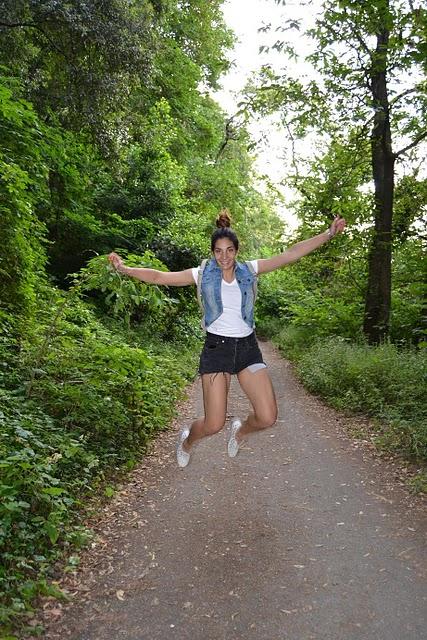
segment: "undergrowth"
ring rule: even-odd
[[[285,327],[276,319],[269,319],[262,323],[262,330],[281,350],[285,356],[296,363],[296,371],[307,388],[312,392],[321,396],[337,409],[366,414],[374,418],[373,425],[376,431],[375,442],[379,447],[417,461],[425,461],[427,457],[427,411],[425,401],[426,349],[400,348],[393,344],[385,344],[375,347],[351,341],[340,336],[312,339],[307,329],[290,326]]]
[[[185,386],[195,375],[199,340],[189,331],[178,327],[172,341],[165,342],[161,336],[136,328],[124,327],[117,319],[102,323],[88,305],[77,299],[59,318],[48,344],[41,357],[41,345],[48,330],[48,320],[54,313],[54,307],[41,313],[39,331],[26,344],[17,345],[3,332],[0,354],[3,365],[0,370],[0,483],[0,549],[2,553],[0,572],[0,624],[6,636],[15,630],[24,633],[38,595],[60,595],[51,582],[53,565],[59,558],[73,562],[76,550],[87,542],[89,534],[81,524],[84,511],[108,479],[124,469],[131,469],[142,456],[147,444],[155,432],[169,424]],[[32,633],[41,633],[42,629],[33,629]]]

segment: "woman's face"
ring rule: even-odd
[[[237,255],[237,251],[233,243],[230,239],[226,238],[221,238],[216,241],[213,253],[216,260],[219,266],[223,269],[228,269],[233,267]]]

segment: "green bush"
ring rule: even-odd
[[[393,260],[393,284],[391,304],[390,331],[390,339],[394,342],[402,344],[418,344],[426,337],[425,314],[425,301],[427,290],[425,275],[427,268],[427,260],[424,247],[421,239],[406,243],[396,251]]]
[[[43,276],[43,269],[46,259],[42,240],[44,233],[44,226],[33,212],[37,198],[46,198],[46,176],[48,171],[45,157],[48,146],[46,140],[46,130],[29,103],[23,100],[14,98],[18,83],[12,79],[0,75],[0,128],[1,134],[0,157],[0,236],[2,240],[0,247],[0,310],[6,310],[15,317],[15,332],[19,335],[17,318],[22,320],[23,328],[34,310],[36,294],[35,289],[39,278]]]
[[[274,344],[280,349],[284,356],[292,360],[297,360],[315,341],[317,337],[310,328],[304,327],[296,327],[293,325],[284,324],[280,318],[275,319],[267,318],[260,323],[258,331],[264,334],[271,339]]]
[[[154,432],[167,426],[174,414],[185,385],[195,375],[199,341],[187,334],[180,340],[168,344],[152,334],[149,342],[146,332],[129,328],[112,319],[112,330],[102,324],[89,307],[76,297],[72,297],[69,306],[63,306],[52,330],[50,320],[63,300],[55,293],[38,316],[40,333],[36,341],[26,344],[18,359],[8,360],[9,366],[0,370],[4,387],[0,395],[0,548],[3,560],[0,572],[0,622],[8,630],[13,624],[24,625],[36,595],[55,593],[49,585],[52,563],[87,540],[88,534],[80,525],[81,513],[89,497],[99,494],[99,485],[124,468],[133,468]],[[0,347],[0,355],[14,344],[5,332]],[[34,376],[30,387],[31,371]]]
[[[341,339],[334,337],[314,344],[301,356],[297,366],[299,374],[308,389],[324,397],[336,408],[363,412],[380,419],[378,442],[390,448],[421,459],[427,458],[427,420],[425,400],[426,360],[425,350],[417,351],[408,349],[400,352],[395,345],[390,344],[374,347],[363,345],[350,344]]]
[[[290,345],[295,338],[295,345],[305,341],[309,343],[318,338],[323,338],[333,334],[351,338],[360,332],[363,314],[363,302],[360,296],[337,277],[328,274],[322,277],[314,278],[313,274],[307,274],[299,264],[264,276],[260,279],[259,294],[257,302],[257,322],[262,329],[273,318],[280,320],[282,327],[293,333],[286,342]],[[307,282],[310,278],[316,281],[312,283]]]
[[[25,613],[29,603],[37,594],[50,592],[46,579],[49,565],[54,561],[63,545],[70,542],[80,528],[76,522],[72,522],[75,508],[79,505],[77,495],[88,485],[100,461],[94,453],[85,450],[84,440],[76,433],[68,432],[33,403],[2,391],[0,398],[0,428],[1,432],[0,463],[0,545],[3,560],[0,572],[0,624],[6,624],[11,617]]]

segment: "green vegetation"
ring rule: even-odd
[[[328,403],[340,410],[351,411],[374,417],[375,442],[379,447],[419,461],[427,459],[427,409],[425,405],[425,382],[427,371],[426,350],[417,351],[413,349],[399,350],[393,343],[374,347],[364,344],[355,344],[338,335],[317,340],[308,347],[301,330],[286,328],[275,332],[274,341],[288,358],[298,353],[296,369],[302,381],[309,390],[325,398]],[[274,329],[270,323],[269,330]]]
[[[369,200],[369,247],[366,264],[367,275],[364,285],[364,333],[369,344],[378,344],[389,337],[392,278],[392,260],[395,240],[414,220],[412,206],[402,218],[393,200],[400,188],[395,189],[401,166],[410,158],[409,182],[417,178],[418,169],[412,169],[424,161],[423,141],[427,138],[426,119],[426,33],[427,13],[423,3],[400,0],[373,0],[368,3],[351,0],[323,0],[321,12],[316,13],[313,26],[303,34],[310,42],[306,48],[305,65],[312,68],[312,74],[295,74],[292,63],[299,56],[284,34],[289,30],[302,31],[302,19],[292,19],[275,30],[281,32],[273,48],[283,53],[285,58],[282,71],[277,72],[268,64],[261,70],[257,83],[251,83],[246,93],[247,109],[265,115],[274,112],[280,117],[292,145],[294,171],[290,178],[309,205],[318,200],[305,176],[308,163],[296,154],[297,140],[310,136],[311,141],[316,140],[316,153],[323,154],[326,147],[330,149],[329,163],[323,161],[324,175],[335,179],[326,186],[330,197],[321,199],[320,213],[345,215],[353,224],[362,212],[347,206],[353,201]],[[369,186],[370,197],[364,200],[362,188]],[[301,1],[301,18],[305,3]],[[281,0],[275,0],[276,4],[286,4]],[[274,23],[265,28],[274,30]]]
[[[169,291],[121,277],[107,266],[106,253],[117,249],[129,264],[176,270],[196,266],[206,254],[214,217],[222,206],[231,207],[237,230],[248,250],[278,247],[282,226],[274,211],[275,194],[256,190],[249,136],[243,125],[236,125],[232,138],[226,135],[227,118],[209,94],[229,65],[226,55],[234,40],[221,15],[221,1],[195,0],[189,3],[111,0],[90,3],[3,2],[0,30],[0,235],[0,430],[0,546],[3,561],[0,571],[0,621],[7,633],[24,628],[37,594],[53,592],[50,582],[53,561],[75,557],[75,551],[89,536],[80,525],[83,507],[101,492],[108,498],[115,475],[135,466],[155,432],[168,424],[186,384],[196,374],[200,335],[197,304],[190,287]]]
[[[423,310],[426,265],[424,224],[427,204],[427,181],[421,168],[425,161],[426,119],[425,81],[426,59],[425,34],[427,13],[421,3],[406,3],[401,0],[376,0],[366,3],[324,1],[312,27],[304,35],[312,41],[304,61],[316,73],[296,76],[286,62],[278,73],[267,64],[246,90],[245,110],[260,116],[276,113],[291,146],[293,168],[287,178],[298,193],[294,206],[301,224],[290,241],[300,240],[324,229],[326,219],[338,214],[348,219],[348,232],[291,268],[264,278],[260,288],[259,324],[271,336],[294,363],[305,384],[336,407],[364,413],[374,417],[378,445],[422,463],[426,458],[427,424],[424,407],[426,334]],[[302,20],[287,20],[274,47],[283,53],[285,60],[293,61],[298,54],[284,33],[288,30],[302,31]],[[307,137],[312,145],[311,158],[301,156],[299,142]]]
[[[265,114],[278,109],[294,138],[322,130],[319,146],[308,163],[299,165],[296,157],[289,179],[300,195],[293,205],[301,224],[286,245],[324,230],[334,214],[345,215],[350,230],[296,265],[261,278],[257,325],[271,334],[297,366],[304,383],[338,407],[367,413],[378,420],[378,443],[421,460],[427,452],[422,406],[425,342],[421,300],[425,291],[421,223],[427,204],[427,182],[415,163],[395,179],[393,214],[386,242],[394,289],[371,336],[389,334],[380,347],[367,347],[363,338],[367,296],[382,273],[370,258],[377,239],[374,227],[384,214],[371,188],[370,117],[380,112],[371,96],[361,98],[359,70],[317,52],[312,58],[320,70],[326,60],[324,90],[263,71],[264,88],[250,87],[246,109],[229,119],[210,95],[230,65],[227,56],[234,39],[221,14],[222,0],[174,0],[67,2],[2,2],[0,33],[0,363],[0,622],[7,635],[23,632],[39,594],[56,593],[50,582],[55,560],[76,564],[78,548],[91,536],[81,525],[83,511],[95,496],[111,497],[115,477],[136,465],[156,431],[167,426],[185,386],[195,373],[200,340],[197,303],[192,288],[162,289],[125,278],[110,269],[105,255],[115,249],[131,264],[178,271],[196,265],[207,255],[214,216],[222,206],[230,207],[245,258],[267,256],[284,248],[284,225],[275,213],[278,195],[270,186],[260,190],[251,152],[255,147],[244,124],[250,111]],[[426,64],[421,35],[425,26],[426,10],[400,11],[401,1],[392,2],[390,53],[396,76]],[[327,51],[334,25],[346,23],[338,35],[353,37],[349,24],[363,26],[360,36],[372,41],[384,19],[379,0],[361,22],[365,8],[343,1],[334,14],[331,2],[317,27],[318,51]],[[391,99],[393,135],[406,136],[412,155],[425,136],[425,82]],[[425,474],[412,479],[413,491],[425,488]],[[398,36],[401,26],[411,42],[408,49]],[[390,282],[386,278],[381,296],[387,298]]]
[[[3,625],[17,617],[24,622],[35,595],[55,592],[49,585],[51,563],[63,555],[75,555],[75,549],[86,541],[89,534],[80,524],[82,510],[92,497],[98,494],[108,479],[136,464],[153,434],[168,425],[186,383],[194,377],[199,341],[177,330],[174,341],[164,345],[135,329],[127,330],[115,320],[103,325],[88,305],[75,298],[57,319],[56,327],[42,358],[37,340],[20,351],[20,363],[2,372],[3,387],[0,393],[1,462],[0,541],[3,551],[0,587],[3,603],[0,613]],[[50,307],[38,316],[40,339],[50,328],[50,317],[63,301],[55,294]],[[28,381],[35,361],[37,365],[30,395]],[[10,345],[4,340],[1,352]]]
[[[427,459],[427,420],[425,402],[426,360],[422,303],[424,287],[423,276],[425,261],[421,239],[415,228],[407,241],[398,243],[394,252],[393,269],[394,286],[391,310],[390,340],[376,346],[367,344],[362,330],[366,279],[366,251],[362,234],[349,230],[354,238],[336,238],[329,244],[291,268],[269,274],[261,280],[259,290],[258,323],[260,330],[272,338],[286,356],[296,363],[296,370],[307,388],[320,395],[337,408],[366,414],[375,418],[378,445],[420,463]],[[304,211],[304,218],[310,226],[308,213]]]

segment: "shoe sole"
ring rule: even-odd
[[[227,452],[229,457],[232,458],[236,457],[240,447],[240,443],[236,439],[236,435],[242,425],[241,421],[232,421],[231,428],[231,434],[227,446]],[[230,445],[234,448],[230,451]]]
[[[184,468],[189,465],[190,459],[190,453],[186,452],[182,447],[183,443],[187,438],[190,433],[190,429],[186,429],[181,431],[179,435],[178,442],[176,450],[176,458],[179,468]],[[180,454],[182,454],[189,457],[183,459],[185,460],[180,459]],[[183,462],[183,464],[180,463]]]

